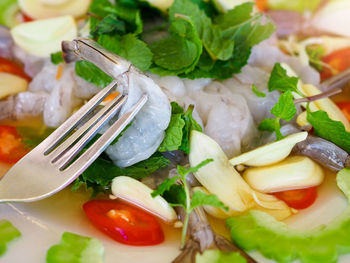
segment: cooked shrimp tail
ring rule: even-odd
[[[117,55],[105,49],[93,40],[87,39],[76,39],[72,41],[63,41],[62,44],[63,57],[66,62],[72,62],[78,60],[85,60],[91,62],[112,77],[117,78],[122,74],[128,71],[131,67],[131,63]]]
[[[241,254],[247,261],[247,263],[256,263],[256,261],[245,252],[236,246],[225,238],[215,233],[211,227],[207,219],[206,215],[204,211],[201,207],[196,207],[192,212],[190,216],[189,223],[189,237],[183,250],[178,257],[173,260],[172,263],[194,263],[197,252],[202,253],[208,249],[216,249],[227,252],[237,252]]]

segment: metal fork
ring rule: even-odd
[[[114,81],[98,93],[58,128],[54,132],[10,169],[0,181],[0,202],[29,202],[39,200],[50,196],[66,187],[84,171],[107,147],[121,132],[134,117],[147,101],[147,95],[143,95],[137,103],[127,112],[118,118],[105,133],[101,136],[89,147],[85,150],[84,148],[106,123],[114,117],[128,98],[128,94],[121,94],[111,101],[86,122],[82,124],[93,111],[97,108],[106,96],[116,88],[117,82]]]

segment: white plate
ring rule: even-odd
[[[19,229],[22,234],[21,238],[11,243],[6,254],[0,258],[0,263],[36,263],[45,262],[46,253],[50,246],[59,243],[62,233],[66,231],[88,236],[95,237],[102,241],[105,248],[105,263],[125,262],[130,263],[165,263],[170,262],[177,256],[180,237],[180,230],[171,228],[164,226],[166,239],[161,245],[145,247],[140,247],[126,246],[118,243],[112,240],[91,226],[86,218],[82,209],[82,204],[89,199],[89,195],[81,191],[73,193],[68,189],[65,190],[48,199],[33,203],[0,204],[0,219],[6,219],[10,221]],[[325,183],[319,188],[319,196],[315,204],[309,208],[288,219],[286,222],[295,228],[308,229],[315,227],[321,224],[326,224],[343,211],[347,205],[345,198],[335,185],[335,174],[328,174]],[[258,262],[274,262],[264,258],[258,252],[251,253]],[[214,227],[217,231],[226,235],[223,222],[218,223],[216,222]],[[350,255],[341,258],[340,262],[350,262]]]

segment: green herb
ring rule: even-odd
[[[73,186],[73,190],[75,190],[83,184],[93,189],[95,194],[101,191],[103,192],[109,188],[113,179],[118,176],[128,176],[132,177],[136,179],[141,179],[148,176],[153,173],[160,169],[167,167],[170,163],[170,161],[158,153],[156,153],[149,158],[133,165],[125,168],[121,168],[117,166],[111,161],[100,157],[89,166],[76,181],[75,185]]]
[[[324,63],[321,58],[325,55],[326,51],[324,47],[320,45],[313,45],[311,46],[307,46],[306,49],[307,55],[308,55],[311,66],[313,66],[316,70],[321,71],[322,71]]]
[[[55,129],[46,127],[38,129],[34,128],[26,127],[22,127],[18,126],[20,127],[16,127],[16,129],[18,133],[23,140],[22,141],[25,145],[31,149],[35,148],[38,145],[52,133]]]
[[[282,67],[280,63],[276,63],[271,73],[270,78],[268,84],[269,91],[278,90],[282,92],[291,91],[297,93],[301,96],[304,97],[304,95],[299,91],[298,87],[298,83],[299,79],[296,77],[292,77],[288,76],[287,71]]]
[[[313,126],[315,135],[316,135],[332,142],[342,148],[350,154],[350,133],[346,131],[343,123],[339,121],[335,121],[329,118],[328,114],[324,111],[319,111],[311,112],[308,106],[307,113],[307,119],[309,123]]]
[[[197,253],[195,262],[198,263],[245,263],[247,262],[245,258],[240,255],[240,253],[236,252],[231,252],[216,250],[211,250],[206,250],[201,254],[202,253]]]
[[[56,65],[64,62],[63,56],[62,55],[62,51],[57,51],[59,52],[53,53],[50,55],[51,61],[52,63]]]
[[[21,236],[21,234],[16,227],[13,226],[10,221],[4,220],[0,220],[0,256],[1,256],[5,253],[7,249],[7,245],[11,242],[15,240]]]
[[[118,17],[114,14],[110,14],[102,19],[95,27],[95,30],[91,32],[92,37],[96,37],[102,34],[125,34],[126,30],[126,26],[124,21],[118,19]]]
[[[259,130],[274,131],[276,132],[276,139],[279,140],[285,137],[280,132],[281,125],[280,124],[280,120],[282,119],[286,121],[290,121],[294,116],[296,113],[296,108],[294,104],[293,97],[293,96],[290,90],[286,92],[281,94],[278,103],[276,103],[270,112],[277,118],[273,119],[264,119],[258,126]]]
[[[62,236],[61,242],[58,244],[51,247],[48,251],[46,257],[46,262],[49,263],[101,263],[105,261],[103,259],[104,255],[104,248],[101,242],[97,239],[78,235],[73,233],[65,232]]]
[[[158,186],[158,188],[152,192],[152,198],[160,195],[166,198],[170,196],[170,200],[167,199],[172,206],[180,206],[184,208],[185,212],[184,224],[182,233],[181,246],[184,247],[187,232],[189,217],[191,213],[195,208],[200,206],[207,205],[218,207],[227,210],[229,209],[214,195],[208,195],[198,191],[194,192],[191,199],[190,189],[187,183],[186,179],[188,174],[196,172],[201,168],[209,163],[213,161],[213,159],[207,159],[194,167],[186,168],[182,166],[178,165],[177,170],[178,176],[168,179],[164,180],[164,182]],[[180,181],[181,185],[177,185],[177,181]]]
[[[92,63],[88,61],[77,61],[75,65],[75,72],[78,76],[91,83],[101,88],[105,87],[112,82],[113,78],[108,75]]]
[[[128,60],[137,67],[142,70],[146,70],[150,67],[152,59],[152,54],[150,50],[145,43],[141,40],[137,39],[135,35],[131,34],[128,34],[121,37],[117,36],[111,37],[113,36],[103,35],[99,37],[98,43],[107,49],[123,57]]]
[[[252,91],[254,92],[257,97],[266,97],[266,94],[258,90],[255,84],[253,84],[252,87]]]

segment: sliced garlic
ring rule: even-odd
[[[24,79],[16,75],[11,74],[2,72],[0,72],[0,99],[6,98],[7,96],[16,94],[23,91],[27,90],[28,82]]]
[[[72,40],[77,37],[77,27],[75,21],[72,16],[63,16],[59,17],[34,21],[21,24],[16,26],[11,30],[11,34],[16,44],[23,49],[29,53],[36,56],[43,57],[49,57],[51,53],[61,50],[61,42],[64,40]]]
[[[18,0],[18,4],[23,12],[32,18],[37,19],[42,19],[61,16],[70,15],[75,17],[79,17],[85,15],[90,5],[91,0]]]
[[[140,208],[145,210],[161,219],[162,220],[167,223],[173,223],[177,220],[177,215],[175,211],[168,203],[165,199],[160,196],[153,198],[151,194],[153,190],[144,184],[133,178],[125,176],[120,176],[113,179],[112,184],[112,191],[113,195],[119,198]]]
[[[273,165],[255,168],[249,168],[243,173],[243,177],[248,184],[254,189],[263,193],[267,193],[278,192],[287,190],[305,188],[319,185],[323,182],[324,176],[322,168],[316,163],[306,156],[294,156],[288,158],[281,162]]]
[[[197,165],[204,160],[211,158],[213,161],[201,168],[194,174],[196,178],[211,194],[215,194],[225,205],[229,207],[228,216],[236,215],[251,209],[263,210],[279,219],[283,219],[292,214],[292,210],[283,202],[272,196],[268,196],[262,193],[258,193],[251,188],[243,179],[230,163],[227,157],[219,145],[212,139],[208,136],[198,131],[191,131],[190,149],[191,148],[189,156],[190,164],[193,167]]]
[[[279,162],[287,157],[291,152],[296,143],[303,141],[307,138],[307,132],[300,132],[288,136],[281,140],[264,145],[253,150],[242,154],[238,156],[231,159],[230,162],[233,166],[240,164],[245,164],[251,166],[264,166]]]

